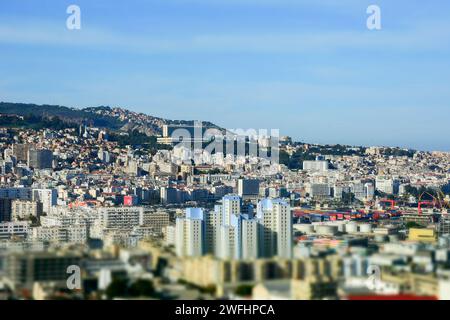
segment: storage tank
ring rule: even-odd
[[[293,226],[294,230],[301,232],[305,234],[313,234],[314,232],[314,226],[311,224],[296,224]]]
[[[375,236],[374,240],[379,243],[386,242],[389,238],[387,236],[378,234],[376,235]]]
[[[359,225],[359,232],[364,233],[371,233],[372,231],[372,225],[368,223],[364,223]]]
[[[338,226],[338,231],[343,233],[344,231],[345,233],[345,225],[344,223],[340,223],[336,226]]]
[[[400,239],[399,235],[390,235],[388,236],[389,242],[398,242]]]
[[[345,231],[348,233],[356,233],[358,230],[358,228],[357,224],[352,222],[353,223],[347,223],[345,227]]]
[[[334,225],[319,225],[317,226],[316,227],[316,233],[320,235],[333,235],[337,234],[338,230],[338,227]]]
[[[438,242],[439,246],[444,247],[449,247],[450,245],[450,237],[448,235],[444,235],[439,237]]]

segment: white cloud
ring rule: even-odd
[[[380,31],[369,31],[364,28],[353,30],[336,30],[324,31],[304,30],[297,32],[257,33],[238,33],[228,34],[224,33],[184,34],[168,36],[164,38],[142,34],[123,34],[83,25],[82,30],[72,31],[66,30],[64,26],[37,21],[25,24],[9,24],[0,21],[0,44],[21,44],[41,46],[84,47],[92,49],[104,49],[116,51],[129,51],[147,54],[156,53],[183,53],[187,52],[210,53],[313,53],[323,51],[327,52],[339,50],[395,50],[404,51],[411,50],[421,52],[425,51],[448,50],[450,43],[450,24],[446,22],[433,22],[399,30],[391,30],[387,28]]]

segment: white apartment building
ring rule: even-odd
[[[157,233],[162,233],[163,228],[169,225],[170,223],[170,216],[168,212],[160,211],[156,212],[150,211],[144,211],[143,216],[143,225],[153,228],[153,231]]]
[[[364,186],[365,190],[365,194],[367,202],[368,201],[370,201],[374,199],[375,189],[375,185],[374,187],[373,183],[366,183]]]
[[[221,259],[239,259],[240,255],[240,242],[239,231],[238,226],[225,225],[221,225],[219,228],[218,246],[217,244],[218,251],[216,252],[216,256]]]
[[[12,221],[16,221],[20,220],[27,219],[30,217],[34,217],[39,218],[43,211],[43,206],[41,202],[32,201],[26,200],[13,200],[12,203]]]
[[[106,208],[101,208],[100,211],[102,222],[103,228],[114,229],[121,229],[132,228],[136,226],[143,225],[144,219],[143,220],[144,212],[143,207],[110,207]]]
[[[85,243],[88,238],[88,227],[85,225],[71,225],[70,227],[52,226],[44,226],[36,227],[32,228],[31,236],[33,240],[40,241],[45,241],[59,243],[63,242],[74,243]]]
[[[99,211],[94,209],[88,208],[75,208],[71,209],[66,207],[56,206],[51,209],[50,213],[45,216],[41,216],[40,221],[42,226],[48,227],[53,226],[65,227],[67,228],[73,225],[80,225],[89,224],[90,226],[94,225],[97,221],[101,222],[101,216]]]
[[[203,239],[203,220],[199,219],[185,218],[177,218],[176,222],[175,243],[176,253],[178,257],[198,257],[203,255],[204,240]]]
[[[255,219],[242,219],[241,224],[241,228],[242,236],[241,234],[242,256],[242,260],[250,260],[258,258],[258,221]]]
[[[54,226],[50,227],[41,227],[43,226],[39,227],[32,228],[31,236],[32,240],[37,241],[45,241],[59,243],[63,242],[67,242],[67,230],[66,228]]]
[[[245,214],[241,214],[241,202],[239,196],[230,195],[223,197],[221,205],[216,205],[214,212],[205,212],[199,208],[192,208],[186,209],[186,215],[182,218],[177,218],[175,229],[175,245],[177,256],[182,257],[194,257],[209,253],[213,254],[218,258],[226,260],[251,260],[260,257],[271,257],[290,258],[292,254],[292,219],[289,205],[282,200],[265,199],[258,204],[258,213],[256,217],[250,217]],[[166,227],[165,232],[169,232]]]
[[[376,179],[376,185],[375,183],[376,190],[378,190],[384,193],[389,194],[394,194],[398,193],[399,181],[390,177],[386,176],[377,176]]]
[[[175,246],[176,242],[176,227],[172,225],[167,225],[169,226],[164,227],[162,231],[163,233],[164,238],[164,242],[166,246]]]
[[[328,171],[329,165],[328,161],[322,160],[316,160],[312,161],[308,160],[307,161],[303,161],[303,169],[304,171],[313,172],[324,172]]]
[[[308,183],[307,185],[306,183],[306,188],[307,194],[308,192],[311,197],[315,197],[324,198],[329,197],[331,194],[331,189],[329,185],[324,183],[311,183],[313,184]]]
[[[209,254],[213,254],[217,251],[216,247],[219,241],[219,226],[221,225],[222,217],[222,206],[218,205],[214,211],[206,212],[205,215],[205,253]]]
[[[219,216],[221,219],[216,226],[217,239],[216,248],[216,256],[222,259],[240,259],[241,255],[241,220],[240,216],[241,210],[241,198],[237,195],[227,195],[222,198],[222,206],[216,206],[216,210],[215,214]]]
[[[41,202],[43,206],[43,212],[48,214],[49,213],[50,213],[52,207],[57,205],[58,193],[56,189],[33,189],[32,192],[32,200]]]
[[[276,199],[264,199],[258,203],[257,216],[260,224],[258,234],[259,257],[270,257],[277,256],[283,258],[292,258],[292,219],[289,204],[282,200]]]
[[[230,226],[232,214],[236,216],[240,214],[240,210],[241,198],[237,195],[227,195],[222,198],[222,224],[228,226],[229,224]]]
[[[28,236],[29,230],[29,223],[27,222],[2,222],[4,223],[0,223],[0,239],[9,239],[12,237],[18,237],[25,238]]]

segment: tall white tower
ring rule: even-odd
[[[203,255],[205,248],[204,211],[200,208],[187,208],[185,218],[177,218],[176,223],[175,247],[177,256],[182,257],[197,257]]]
[[[258,258],[258,224],[256,219],[243,218],[241,221],[241,243],[242,247],[241,256],[243,260],[250,260]]]
[[[292,219],[289,204],[280,199],[264,199],[258,203],[257,212],[257,218],[259,221],[258,240],[259,244],[259,255],[262,257],[270,257],[277,256],[283,258],[292,258]]]

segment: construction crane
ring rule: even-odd
[[[419,196],[418,203],[418,213],[422,215],[422,209],[423,205],[431,205],[434,207],[432,208],[446,209],[450,207],[450,203],[446,200],[445,194],[441,191],[437,190],[435,195],[432,194],[428,192],[424,192]],[[423,200],[423,196],[429,196],[427,197],[431,200]]]
[[[422,213],[422,206],[425,205],[432,205],[434,207],[436,206],[436,202],[434,201],[435,200],[431,201],[425,200],[427,201],[419,201],[418,204],[418,212],[420,216]]]
[[[396,207],[396,203],[395,200],[389,199],[383,199],[379,200],[380,205],[381,204],[384,203],[388,203],[390,204],[390,208],[391,210],[394,209],[395,205]]]

